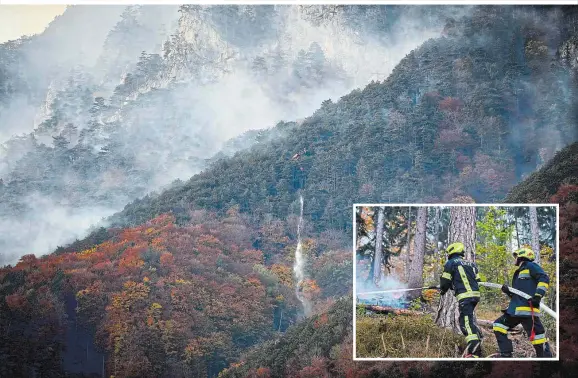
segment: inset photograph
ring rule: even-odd
[[[359,360],[406,359],[521,359],[558,360],[558,259],[558,205],[469,204],[365,205],[355,204],[354,209],[354,334],[353,359]]]

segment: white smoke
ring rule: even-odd
[[[0,218],[0,266],[15,263],[19,257],[28,254],[35,254],[39,251],[54,250],[65,243],[69,243],[85,235],[86,230],[90,230],[91,226],[97,223],[113,211],[113,209],[104,207],[88,207],[72,208],[70,204],[58,202],[48,197],[36,194],[23,199],[33,211],[21,217]],[[28,235],[29,239],[21,238],[14,238],[15,235]]]
[[[400,289],[408,289],[408,284],[402,281],[394,274],[382,275],[378,283],[374,283],[372,279],[369,280],[365,277],[367,274],[366,268],[362,268],[363,265],[357,263],[356,282],[356,288],[355,293],[358,303],[389,306],[396,308],[401,308],[405,307],[407,303],[405,299],[408,292],[373,293],[371,294],[359,295],[362,293]]]
[[[148,191],[156,191],[176,179],[186,180],[203,168],[203,162],[217,153],[225,141],[246,131],[271,127],[281,120],[294,120],[309,116],[327,99],[336,99],[374,80],[386,78],[399,60],[425,40],[439,34],[439,29],[421,25],[418,17],[401,17],[386,39],[377,39],[370,34],[357,31],[339,16],[332,21],[314,25],[302,18],[297,7],[285,7],[274,21],[276,31],[248,48],[226,44],[234,53],[226,63],[226,72],[222,71],[221,62],[214,62],[216,67],[204,67],[199,71],[217,79],[201,85],[199,81],[179,82],[178,88],[171,86],[172,70],[155,82],[154,78],[138,91],[148,95],[149,104],[136,100],[110,118],[120,121],[116,130],[122,130],[123,139],[118,141],[133,157],[131,171],[147,172],[146,179],[126,176],[125,181],[135,182],[131,189],[143,187],[141,194],[122,185],[112,186],[100,185],[100,177],[91,177],[90,188],[97,188],[73,205],[63,204],[57,193],[47,193],[45,204],[17,217],[0,220],[0,231],[3,235],[4,250],[12,256],[3,263],[13,263],[24,251],[38,255],[52,251],[55,244],[64,245],[75,237],[82,237],[93,222],[122,209],[121,202],[134,199],[126,196],[143,195]],[[36,49],[26,53],[35,57],[33,66],[23,68],[29,77],[42,77],[47,87],[58,79],[67,79],[70,69],[79,65],[88,66],[91,76],[104,77],[101,55],[111,58],[106,41],[110,31],[119,19],[124,7],[101,7],[89,25],[99,26],[87,38],[76,32],[79,23],[71,18],[78,13],[87,20],[89,6],[72,7],[52,25],[34,44]],[[303,50],[307,51],[316,42],[323,51],[327,67],[343,74],[339,80],[330,79],[316,85],[300,86],[291,73],[295,60]],[[33,105],[38,112],[41,104],[22,104],[13,100],[0,114],[0,143],[14,135],[30,131],[34,126]],[[6,184],[20,173],[12,169],[26,152],[29,144],[25,138],[13,148],[13,138],[0,148],[0,173]],[[266,56],[280,48],[285,56],[285,66],[279,75],[256,79],[251,70],[252,60],[257,56]],[[202,25],[203,20],[181,15],[184,23],[176,34],[193,30],[213,30],[211,25]],[[48,170],[46,161],[35,162],[33,169],[46,170],[52,181],[62,180],[67,167],[51,166]],[[224,39],[209,32],[207,39],[199,42],[208,52],[201,58],[211,57],[213,50],[219,51]],[[185,38],[182,50],[176,50],[175,62],[187,57],[190,40]],[[11,222],[17,224],[32,220],[36,227],[10,227]],[[110,78],[104,89],[116,85],[121,78]],[[96,91],[91,95],[107,97],[95,81]],[[23,197],[16,200],[24,209],[27,204]],[[160,52],[155,40],[154,49],[146,52]],[[59,221],[66,232],[57,232]],[[100,143],[96,139],[93,148],[98,150]],[[98,198],[108,198],[107,203],[100,203]],[[151,31],[143,30],[140,40]],[[58,55],[50,49],[58,45]],[[172,16],[164,15],[169,25]],[[64,119],[76,119],[69,113]],[[102,175],[117,177],[115,172]],[[77,121],[79,131],[85,127]],[[95,25],[102,17],[103,25]],[[212,71],[219,71],[219,75],[210,75]],[[76,185],[72,179],[66,186]],[[66,33],[68,25],[74,32]],[[62,65],[63,69],[58,71],[56,64]],[[35,230],[54,230],[47,233]],[[68,213],[75,221],[69,222]],[[54,203],[54,212],[48,207]],[[163,101],[173,106],[163,106]]]

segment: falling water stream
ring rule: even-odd
[[[300,214],[298,223],[297,228],[297,235],[298,241],[295,254],[295,260],[293,269],[297,281],[296,288],[296,295],[299,300],[303,306],[305,316],[308,316],[310,311],[310,306],[309,302],[303,294],[304,268],[304,260],[302,248],[301,231],[302,226],[303,222],[303,214],[304,200],[302,195],[300,195]]]

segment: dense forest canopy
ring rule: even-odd
[[[302,308],[295,295],[295,287],[291,267],[294,245],[287,235],[292,224],[278,222],[260,230],[256,229],[246,217],[232,209],[224,220],[204,211],[194,211],[192,223],[178,227],[172,215],[162,215],[138,227],[111,230],[107,240],[84,250],[50,255],[42,259],[27,254],[14,268],[0,269],[0,287],[3,297],[0,307],[2,338],[0,353],[2,375],[12,376],[25,375],[31,361],[39,362],[42,374],[58,374],[63,367],[59,363],[61,355],[66,367],[83,362],[85,371],[91,367],[74,349],[85,346],[69,336],[85,331],[86,353],[91,358],[101,358],[98,351],[107,352],[106,369],[114,375],[147,377],[188,375],[213,376],[237,358],[242,350],[284,331],[297,320]],[[337,249],[336,240],[329,235],[320,235],[315,238],[305,238],[303,242],[308,261],[303,293],[319,312],[333,303],[332,298],[346,294],[351,286],[351,268],[347,251]],[[254,249],[252,245],[257,237],[261,238],[262,250]],[[67,351],[61,354],[62,345],[67,345]]]
[[[306,197],[305,214],[319,230],[334,229],[352,232],[350,206],[355,202],[432,202],[447,201],[459,195],[469,195],[479,202],[489,202],[503,197],[512,185],[539,166],[567,141],[575,140],[576,111],[572,70],[555,55],[535,56],[530,48],[537,37],[546,46],[565,43],[565,29],[559,29],[555,35],[540,22],[541,10],[500,9],[482,7],[463,19],[450,23],[443,37],[429,40],[405,57],[384,82],[375,82],[334,102],[326,101],[319,110],[301,123],[281,123],[275,129],[284,131],[286,136],[217,162],[185,183],[158,196],[144,198],[127,206],[123,212],[113,217],[113,225],[137,224],[164,210],[182,214],[183,203],[221,211],[236,203],[243,212],[251,213],[257,221],[268,216],[283,218],[295,211],[296,191],[302,191]],[[306,150],[297,161],[291,159],[294,154]],[[572,14],[560,13],[569,19]]]

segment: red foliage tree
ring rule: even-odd
[[[312,359],[311,365],[304,368],[299,371],[297,375],[298,378],[328,378],[331,376],[327,370],[326,363],[326,358],[317,357]]]
[[[37,267],[38,261],[38,260],[34,254],[29,254],[22,256],[14,269],[17,270],[23,270],[27,271]]]
[[[450,112],[456,112],[460,111],[463,106],[463,102],[460,99],[451,97],[447,97],[442,100],[441,100],[439,104],[439,108],[443,111]]]
[[[16,311],[27,312],[29,307],[29,303],[25,295],[21,292],[17,292],[6,296],[5,299],[7,305],[12,311]]]
[[[160,258],[160,262],[161,266],[168,268],[170,268],[173,266],[174,262],[174,258],[172,253],[168,252],[167,253],[163,253]]]
[[[447,128],[441,130],[435,142],[436,148],[442,148],[451,150],[455,150],[463,148],[470,146],[473,142],[472,138],[466,133],[462,130],[458,128]]]

